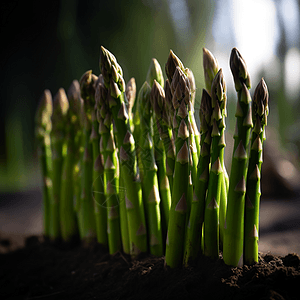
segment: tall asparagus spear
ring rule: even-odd
[[[213,80],[219,70],[219,65],[217,60],[209,50],[203,47],[203,66],[204,70],[205,84],[207,92],[211,95],[211,88]],[[223,181],[221,184],[221,193],[219,209],[220,232],[220,245],[222,248],[224,233],[224,228],[226,212],[227,201],[227,197],[229,182],[229,177],[225,165],[224,160],[222,161],[223,173]],[[225,109],[225,117],[226,115],[226,107]]]
[[[202,226],[204,219],[205,202],[209,177],[210,152],[211,144],[211,117],[212,113],[211,102],[211,98],[205,89],[203,89],[199,112],[201,141],[200,140],[201,149],[198,166],[197,167],[197,178],[194,184],[194,193],[191,207],[191,211],[187,228],[184,260],[184,264],[187,265],[194,262],[201,251]]]
[[[81,128],[80,116],[83,104],[80,95],[80,87],[78,81],[74,79],[68,91],[69,108],[67,116],[66,131],[66,135],[67,153],[63,165],[63,170],[61,188],[60,213],[60,221],[62,238],[66,243],[78,238],[78,230],[77,217],[74,208],[73,200],[74,196],[74,169],[79,155],[78,142],[81,138]]]
[[[80,80],[80,84],[81,96],[84,102],[84,110],[82,111],[84,122],[83,139],[84,137],[84,150],[81,167],[81,192],[78,215],[80,236],[82,241],[87,244],[96,238],[97,235],[96,230],[96,225],[94,211],[94,206],[92,193],[93,189],[93,148],[90,139],[92,123],[91,122],[91,112],[94,108],[95,102],[94,95],[95,97],[95,84],[98,78],[90,71],[86,71],[82,76]]]
[[[108,130],[103,124],[104,120],[102,116],[105,116],[106,114],[105,106],[101,106],[101,98],[106,99],[106,94],[101,88],[103,85],[103,79],[100,74],[96,83],[95,96],[96,117],[99,124],[99,128],[97,130],[100,136],[100,140],[98,144],[99,149],[98,151],[98,155],[94,164],[94,172],[93,187],[94,203],[96,223],[97,239],[99,243],[105,246],[108,246],[107,227],[107,211],[105,190],[106,184],[104,163],[105,165],[104,152],[103,142],[103,136],[108,134]],[[96,149],[96,145],[93,146],[93,153]]]
[[[217,259],[219,256],[219,211],[221,192],[221,185],[224,180],[223,177],[223,166],[225,142],[225,121],[226,99],[226,87],[222,71],[220,68],[212,83],[211,91],[212,99],[212,111],[213,109],[211,120],[212,128],[211,137],[212,135],[211,156],[211,167],[209,177],[208,189],[204,217],[204,254],[213,259]]]
[[[43,199],[43,206],[44,236],[49,239],[50,231],[50,206],[51,200],[53,196],[51,171],[52,171],[51,149],[50,134],[52,126],[51,118],[53,110],[52,98],[50,90],[45,90],[41,98],[35,117],[35,122],[36,126],[35,130],[35,134],[38,144],[38,153],[42,175]]]
[[[169,173],[169,177],[167,171],[167,165],[172,167],[174,170],[175,160],[175,150],[172,144],[172,133],[167,112],[165,100],[165,94],[163,89],[161,85],[155,80],[150,94],[152,108],[154,111],[154,115],[160,138],[160,140],[156,146],[159,150],[157,152],[161,154],[161,161],[164,163],[160,165],[158,170],[159,174],[159,183],[162,205],[161,205],[163,220],[165,223],[165,229],[167,228],[169,217],[169,212],[171,204],[171,196],[170,183],[169,178],[173,182],[173,172]],[[168,155],[165,154],[168,150]]]
[[[156,164],[154,151],[153,128],[152,110],[151,107],[150,96],[151,88],[147,81],[146,81],[141,88],[138,95],[138,106],[137,108],[139,112],[141,123],[140,127],[141,131],[140,142],[140,156],[143,166],[143,181],[142,183],[144,200],[147,219],[147,225],[149,237],[149,241],[150,253],[157,256],[162,256],[163,254],[162,232],[161,227],[160,202],[159,187],[158,182],[157,171],[158,169]]]
[[[226,216],[224,241],[223,250],[223,257],[226,264],[235,266],[239,266],[243,265],[243,250],[244,228],[244,214],[247,168],[248,156],[247,151],[249,144],[251,127],[253,126],[251,108],[251,98],[248,89],[250,86],[250,79],[245,62],[238,50],[233,47],[230,58],[230,67],[232,72],[236,90],[238,95],[238,99],[236,113],[236,130],[234,136],[234,145],[229,185],[227,212]]]
[[[261,168],[263,159],[262,155],[264,136],[264,131],[267,124],[268,108],[268,98],[269,98],[267,86],[263,78],[261,80],[255,90],[252,105],[254,127],[252,131],[250,156],[248,170],[247,181],[245,209],[244,255],[245,263],[248,264],[252,264],[258,262],[258,243],[259,221],[259,216],[260,194],[261,196],[260,188]]]
[[[131,248],[130,252],[132,256],[135,256],[142,252],[147,252],[147,235],[144,211],[142,199],[142,191],[137,169],[137,164],[135,148],[135,142],[131,131],[124,99],[125,84],[124,81],[121,68],[117,62],[115,57],[107,50],[103,47],[101,47],[100,58],[100,67],[104,80],[105,86],[108,90],[108,104],[114,120],[117,131],[117,141],[119,149],[121,172],[124,180],[126,191],[126,203],[128,219],[130,243]]]
[[[104,87],[104,81],[97,85],[96,93],[97,99],[96,99],[98,111],[98,118],[100,126],[101,138],[101,152],[103,155],[104,160],[105,190],[107,214],[107,229],[109,250],[110,254],[113,254],[122,249],[121,239],[119,205],[119,199],[118,195],[119,187],[119,178],[118,161],[115,143],[114,141],[112,117],[107,104],[107,100],[108,90]],[[101,74],[98,78],[102,78]]]
[[[176,133],[176,138],[175,142],[176,150],[176,158],[174,178],[171,207],[169,215],[169,222],[166,246],[166,252],[165,261],[167,265],[173,268],[181,266],[183,262],[183,253],[187,207],[188,188],[189,180],[189,115],[188,113],[190,104],[190,87],[188,78],[178,66],[176,69],[171,85],[173,93],[173,104],[176,111],[176,115],[174,115],[174,126]],[[169,69],[167,65],[165,69]]]
[[[52,156],[53,171],[52,172],[53,194],[53,198],[50,207],[50,214],[51,218],[50,223],[50,238],[53,240],[58,240],[61,236],[60,224],[59,209],[61,193],[62,170],[63,162],[63,149],[65,142],[67,115],[69,107],[69,103],[64,89],[60,88],[54,98],[53,103],[52,128],[51,134]]]

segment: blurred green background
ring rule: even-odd
[[[270,92],[270,112],[269,125],[278,135],[279,142],[294,162],[299,163],[300,135],[299,101],[300,73],[300,0],[225,0],[213,1],[199,0],[136,0],[128,1],[63,0],[59,1],[13,1],[1,3],[1,59],[0,160],[0,192],[10,192],[38,188],[40,179],[34,135],[34,116],[38,101],[44,89],[50,89],[53,95],[62,87],[67,90],[73,79],[79,79],[85,71],[91,69],[97,76],[99,72],[98,61],[101,44],[113,53],[123,69],[125,81],[135,76],[138,88],[143,84],[152,56],[159,61],[163,69],[171,48],[182,61],[185,66],[191,68],[196,78],[197,89],[196,104],[196,116],[203,86],[202,47],[208,48],[217,58],[224,73],[228,88],[228,126],[231,131],[233,127],[236,98],[229,69],[229,58],[231,49],[236,46],[245,58],[252,80],[252,95],[260,77],[264,76]]]

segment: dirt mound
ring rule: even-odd
[[[132,261],[128,256],[121,253],[111,256],[97,244],[85,248],[80,246],[66,247],[56,246],[43,242],[39,242],[38,238],[33,237],[28,239],[24,248],[5,254],[0,255],[0,287],[1,299],[134,299],[265,299],[299,299],[300,269],[300,260],[298,255],[290,254],[284,257],[273,256],[269,254],[260,256],[260,260],[258,264],[241,268],[232,268],[224,264],[221,258],[215,262],[201,256],[196,266],[180,269],[169,269],[164,267],[164,258],[143,255]]]

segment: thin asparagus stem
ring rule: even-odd
[[[252,106],[254,125],[252,132],[251,141],[250,156],[248,170],[246,191],[245,210],[244,254],[245,263],[250,265],[258,262],[258,253],[259,211],[261,191],[260,187],[261,175],[261,168],[263,160],[262,154],[264,137],[265,126],[267,125],[268,107],[268,98],[269,98],[267,86],[263,78],[261,79],[255,90]]]
[[[70,242],[77,239],[79,236],[77,218],[73,202],[75,189],[74,176],[73,176],[79,154],[78,141],[81,137],[81,133],[80,126],[81,128],[80,116],[83,103],[80,97],[80,87],[78,81],[74,79],[68,91],[69,108],[67,117],[66,132],[67,153],[63,165],[63,169],[61,187],[60,214],[60,222],[62,239],[66,242]]]
[[[212,99],[212,111],[213,109],[211,120],[212,129],[211,134],[212,138],[211,151],[211,167],[209,177],[208,189],[204,217],[204,254],[213,259],[219,259],[219,211],[221,192],[222,182],[224,182],[223,173],[223,166],[225,142],[225,121],[226,99],[226,87],[222,71],[220,68],[212,83],[211,91]]]
[[[190,103],[190,87],[188,79],[181,69],[177,66],[171,86],[173,93],[173,104],[176,111],[176,115],[174,115],[174,127],[177,134],[175,142],[176,150],[176,158],[171,208],[169,215],[168,235],[167,236],[165,263],[172,268],[181,266],[183,262],[184,243],[185,233],[185,228],[187,209],[188,186],[189,180],[189,127],[189,114],[188,114]]]
[[[236,48],[233,48],[230,59],[230,67],[233,75],[235,86],[238,96],[237,108],[235,116],[237,121],[236,126],[236,131],[234,137],[234,145],[229,185],[227,210],[225,224],[225,230],[223,250],[223,256],[224,260],[227,265],[239,266],[243,265],[243,251],[244,229],[244,214],[248,155],[247,151],[249,144],[251,127],[253,126],[252,120],[251,103],[251,98],[248,89],[250,86],[250,78],[244,60]]]
[[[96,178],[93,183],[94,210],[95,216],[96,227],[97,239],[98,243],[104,246],[105,248],[108,247],[107,226],[107,213],[106,200],[104,186],[104,160],[102,154],[99,154],[94,164],[93,168],[93,173]]]
[[[203,64],[204,70],[205,84],[207,92],[211,95],[211,91],[212,83],[215,77],[219,70],[219,65],[217,60],[209,50],[203,47]],[[223,173],[223,178],[224,182],[221,183],[221,195],[219,209],[220,234],[220,248],[223,244],[224,230],[226,211],[227,203],[227,197],[229,182],[229,177],[226,168],[224,159],[222,163]],[[225,109],[225,117],[226,115],[226,107]]]
[[[90,138],[92,125],[91,120],[91,113],[94,108],[95,102],[95,85],[98,78],[90,71],[86,71],[82,76],[80,80],[80,84],[81,96],[84,102],[84,110],[82,111],[84,123],[83,137],[84,141],[84,150],[81,167],[81,191],[78,215],[80,236],[82,241],[86,244],[88,244],[93,241],[97,237],[93,198],[92,192],[93,190],[93,149]]]
[[[69,107],[69,103],[64,89],[60,88],[54,98],[53,103],[52,128],[51,134],[52,156],[52,163],[53,169],[52,174],[53,192],[53,196],[52,201],[50,205],[50,217],[51,215],[50,224],[50,240],[58,240],[61,236],[59,209],[61,194],[62,171],[64,155],[63,150],[65,142],[67,115]]]
[[[159,173],[159,182],[160,192],[162,203],[163,214],[164,218],[163,219],[166,225],[168,224],[169,216],[169,211],[171,204],[171,188],[173,180],[173,170],[168,175],[167,170],[167,166],[172,169],[174,169],[175,161],[175,150],[172,144],[172,133],[169,126],[169,120],[168,116],[166,112],[167,110],[165,106],[165,94],[163,89],[161,85],[155,80],[154,81],[150,95],[151,103],[160,139],[156,143],[156,159],[159,165],[158,171]]]
[[[147,234],[144,211],[143,205],[141,184],[138,176],[137,163],[134,138],[132,134],[128,118],[128,114],[126,108],[124,98],[125,85],[121,68],[117,62],[115,57],[107,50],[103,47],[101,47],[100,58],[100,67],[104,80],[105,86],[108,90],[108,105],[113,117],[117,131],[117,143],[120,150],[119,154],[120,158],[121,172],[124,180],[126,191],[126,204],[129,227],[130,245],[130,252],[133,257],[142,252],[147,252]]]
[[[211,102],[211,98],[205,89],[203,89],[199,113],[200,121],[201,149],[198,166],[197,167],[197,178],[194,184],[194,189],[193,200],[191,206],[191,211],[187,228],[185,246],[184,263],[186,266],[195,262],[201,250],[202,228],[204,217],[205,201],[209,177],[210,152],[211,144],[211,117],[212,113]]]
[[[148,232],[149,236],[148,237],[149,241],[150,253],[157,256],[163,255],[162,231],[161,228],[160,203],[159,187],[158,183],[157,172],[158,169],[156,164],[154,151],[153,130],[153,124],[150,97],[151,88],[147,81],[146,81],[141,88],[138,95],[138,109],[141,120],[141,134],[140,139],[141,161],[143,165],[143,180],[142,184],[145,207]]]
[[[40,100],[40,102],[36,112],[35,119],[35,134],[38,145],[38,153],[42,176],[43,204],[43,230],[44,236],[49,239],[50,233],[50,206],[51,200],[53,196],[52,175],[51,176],[52,168],[52,162],[51,147],[50,134],[52,127],[51,117],[53,112],[52,96],[50,90],[45,90]]]
[[[104,181],[105,201],[107,213],[107,228],[109,252],[113,254],[122,249],[119,206],[120,203],[118,194],[119,190],[119,165],[113,132],[113,125],[112,118],[107,103],[108,90],[104,87],[104,81],[102,75],[98,76],[101,79],[97,85],[96,92],[96,97],[97,113],[99,124],[99,131],[101,135],[100,148],[100,152],[102,153],[104,161]]]

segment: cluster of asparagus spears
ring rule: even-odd
[[[236,48],[231,51],[230,65],[238,97],[236,113],[236,126],[230,178],[227,174],[224,162],[226,103],[226,87],[222,71],[210,51],[203,49],[203,63],[205,79],[205,88],[202,92],[199,115],[201,124],[199,131],[194,116],[194,108],[196,88],[192,71],[185,66],[171,50],[165,67],[166,81],[157,59],[152,59],[145,82],[136,94],[135,78],[131,78],[126,86],[121,68],[113,54],[101,46],[100,62],[101,73],[98,77],[90,71],[85,72],[80,81],[74,80],[67,93],[61,87],[53,100],[49,90],[45,90],[36,113],[36,133],[43,179],[44,217],[44,235],[52,241],[61,240],[68,242],[79,237],[82,242],[88,244],[96,239],[99,243],[108,248],[110,255],[122,250],[133,257],[146,252],[158,256],[165,256],[165,264],[173,268],[194,263],[201,254],[217,260],[221,249],[226,264],[236,266],[258,262],[258,228],[260,192],[260,180],[264,135],[268,112],[268,89],[263,79],[258,83],[251,105],[250,79],[244,59]]]

